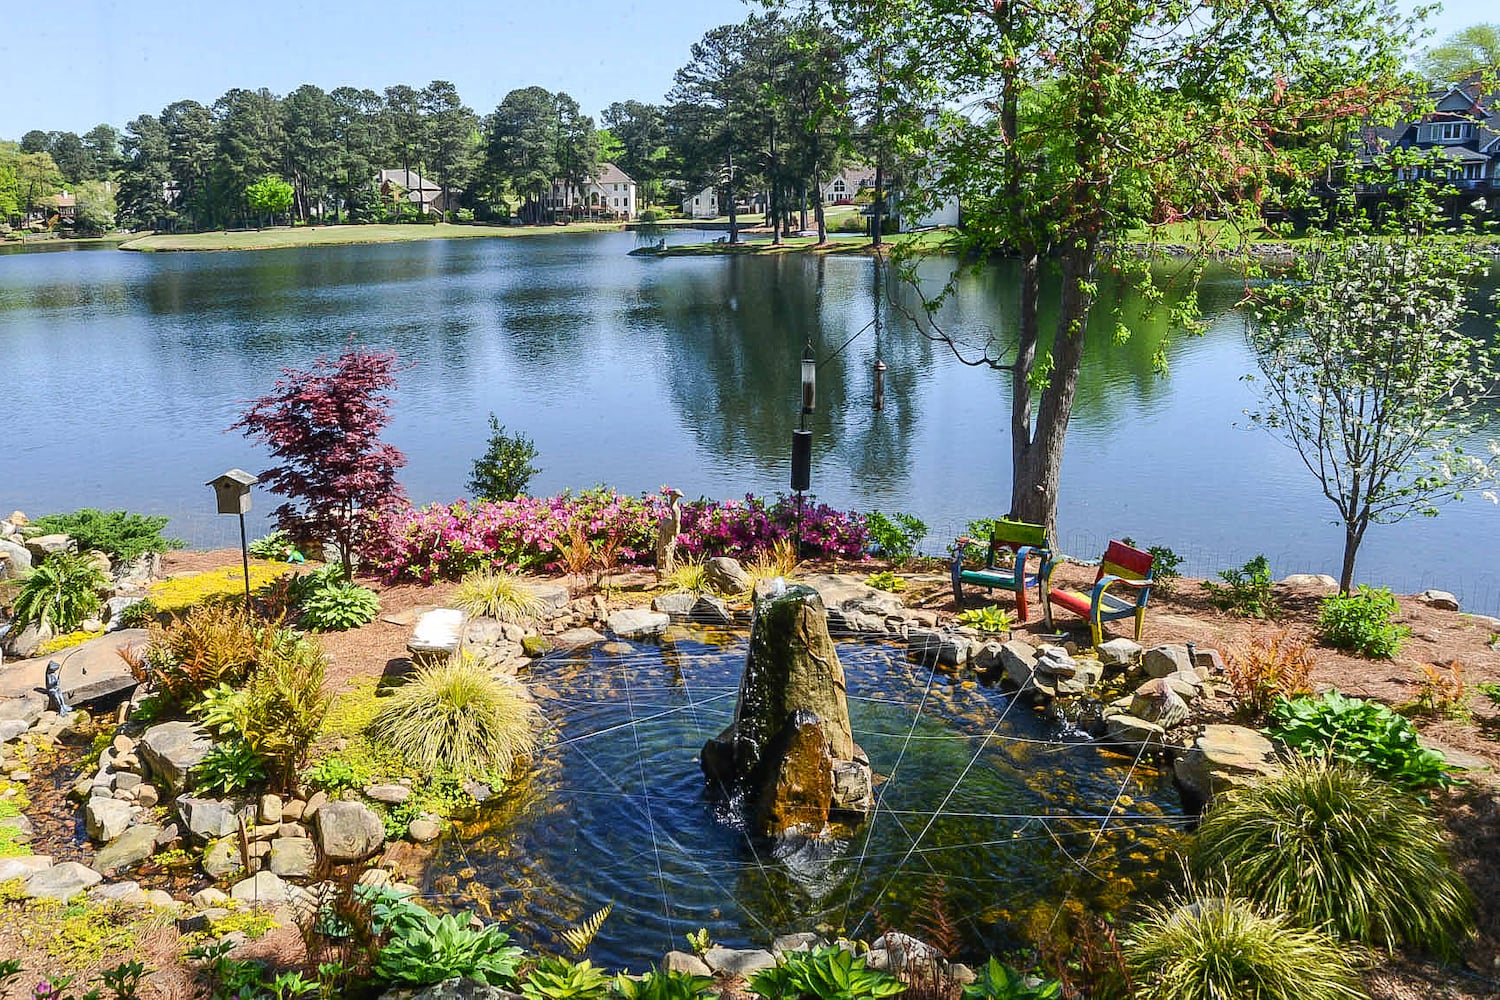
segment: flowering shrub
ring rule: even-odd
[[[654,561],[657,520],[667,512],[665,496],[629,497],[604,486],[575,493],[567,492],[549,498],[521,497],[504,502],[469,501],[394,509],[376,516],[364,556],[367,564],[390,582],[405,579],[427,582],[439,577],[456,578],[476,569],[494,568],[512,571],[560,567],[558,544],[566,544],[576,525],[596,547],[614,543],[619,564],[647,565]],[[770,548],[777,540],[793,536],[797,515],[795,499],[782,495],[773,501],[747,494],[744,500],[715,501],[704,498],[683,504],[679,551],[695,559],[722,555],[747,556]],[[863,553],[868,537],[863,516],[807,500],[801,517],[804,554],[856,558]]]

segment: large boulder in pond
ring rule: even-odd
[[[756,804],[757,822],[763,832],[778,836],[790,833],[817,835],[826,826],[833,797],[833,760],[821,720],[808,710],[796,711],[764,750],[760,780],[760,797]]]

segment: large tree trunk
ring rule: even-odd
[[[1346,535],[1344,545],[1342,565],[1339,586],[1340,592],[1346,595],[1350,593],[1353,587],[1353,577],[1357,552],[1368,524],[1357,521],[1353,523],[1346,523]]]

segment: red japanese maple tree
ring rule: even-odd
[[[396,353],[351,346],[336,358],[320,355],[307,370],[285,368],[272,393],[251,401],[232,428],[267,446],[280,463],[258,474],[271,491],[288,499],[273,512],[279,527],[333,540],[338,544],[346,575],[352,571],[351,553],[361,537],[362,513],[406,500],[405,494],[394,473],[407,462],[403,452],[379,438],[389,420],[390,396],[401,363]]]

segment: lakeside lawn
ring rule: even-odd
[[[222,231],[182,234],[157,234],[131,239],[120,245],[121,250],[148,252],[189,251],[255,250],[310,246],[403,242],[423,240],[489,237],[513,237],[585,232],[620,231],[624,225],[617,223],[580,222],[566,225],[516,226],[437,224],[352,224],[226,232]]]
[[[742,234],[740,243],[713,242],[667,246],[661,249],[645,247],[632,251],[632,256],[685,257],[736,255],[773,255],[793,253],[810,253],[824,255],[870,255],[878,252],[871,245],[867,236],[860,234],[830,233],[828,242],[820,245],[814,237],[788,237],[779,245],[773,244],[767,235],[758,231],[751,235]],[[948,236],[947,230],[928,230],[919,232],[886,234],[880,253],[887,252],[896,245],[913,244],[938,244]]]

